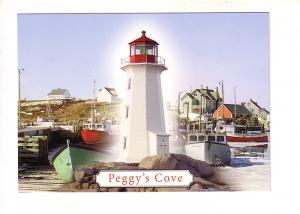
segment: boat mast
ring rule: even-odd
[[[220,84],[220,81],[219,84],[221,85],[222,93],[222,106],[223,104],[222,113],[222,118],[224,121],[224,84],[222,79]]]
[[[92,123],[92,127],[94,127],[95,119],[96,108],[95,103],[95,84],[96,82],[93,78],[93,98],[91,108],[91,115]]]
[[[236,87],[234,87],[234,123],[236,120]]]
[[[202,111],[202,93],[203,85],[201,84],[200,99],[200,112],[199,127],[199,132],[203,131],[202,130],[202,126],[201,128],[202,125],[201,123]]]

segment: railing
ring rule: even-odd
[[[124,57],[126,58],[121,58],[121,65],[125,65],[130,63],[130,57]]]
[[[164,65],[165,67],[165,59],[160,56],[156,56],[155,58],[155,62],[154,64]],[[131,63],[130,61],[130,57],[124,57],[126,58],[122,58],[121,61],[121,65],[126,65]],[[143,62],[139,62],[137,63],[142,63],[146,62],[147,63],[151,63],[153,62],[148,62],[148,58],[147,57],[149,55],[144,55],[146,56],[145,61]]]

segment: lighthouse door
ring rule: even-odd
[[[158,135],[157,138],[158,151],[156,152],[159,154],[164,154],[169,153],[169,136],[164,136]]]

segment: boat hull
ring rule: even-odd
[[[268,142],[268,136],[264,135],[265,136],[227,136],[227,142]]]
[[[105,162],[114,160],[114,155],[104,149],[104,147],[101,148],[97,147],[91,147],[80,145],[71,145],[62,148],[52,159],[52,163],[60,179],[65,183],[69,183],[74,181],[74,175],[73,173],[77,168],[86,167],[93,161]]]
[[[94,130],[84,129],[85,130],[81,130],[81,136],[84,142],[87,144],[105,143],[113,143],[118,141],[118,136],[116,135],[112,135],[105,131]]]
[[[185,145],[185,149],[186,155],[187,155],[195,159],[205,161],[210,164],[216,164],[218,160],[222,161],[222,163],[227,164],[229,164],[231,160],[231,155],[230,146],[226,144],[217,143],[209,142],[202,142],[200,143],[194,143]]]

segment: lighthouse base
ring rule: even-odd
[[[144,158],[148,156],[156,155],[161,154],[168,154],[169,152],[169,134],[161,132],[154,132],[148,131],[147,134],[147,139],[142,142],[143,141],[134,142],[129,140],[128,144],[131,147],[127,148],[123,144],[123,148],[119,159],[124,162],[131,163],[137,163],[141,161]],[[142,145],[140,144],[144,144],[144,150],[140,150],[136,149],[139,146],[135,147],[134,145]]]

